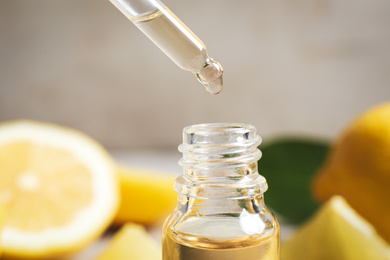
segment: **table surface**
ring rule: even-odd
[[[139,168],[161,172],[161,174],[165,174],[180,175],[182,170],[177,161],[181,158],[181,154],[174,150],[138,150],[136,151],[110,151],[110,152],[119,164],[127,166]],[[115,232],[109,232],[93,243],[78,254],[68,260],[92,260],[105,250],[109,244],[111,239]],[[282,241],[286,239],[296,227],[284,223],[278,216],[281,228],[281,237]],[[161,226],[156,226],[147,230],[157,242],[161,242]]]

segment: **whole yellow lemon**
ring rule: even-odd
[[[362,216],[369,221],[386,240],[390,243],[390,127],[390,103],[385,103],[374,108],[366,112],[350,125],[342,135],[334,146],[326,162],[314,180],[313,185],[313,192],[315,197],[320,201],[326,201],[332,196],[337,194],[343,196],[352,207]]]

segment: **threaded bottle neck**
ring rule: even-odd
[[[183,168],[183,175],[177,179],[175,190],[180,193],[187,196],[207,198],[224,197],[249,197],[264,193],[267,188],[266,180],[257,172],[257,162],[261,157],[261,151],[257,148],[261,142],[261,137],[257,135],[256,128],[251,125],[243,124],[229,124],[215,123],[213,124],[205,124],[195,125],[184,128],[183,133],[183,142],[179,147],[179,151],[183,152],[183,158],[178,162]]]

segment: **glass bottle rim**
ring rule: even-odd
[[[234,123],[205,123],[185,127],[183,130],[183,142],[179,147],[179,151],[184,154],[188,152],[193,153],[233,152],[237,152],[244,148],[255,149],[261,144],[262,140],[254,126],[250,124]],[[227,147],[228,149],[224,151]]]

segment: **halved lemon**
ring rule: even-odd
[[[96,141],[77,131],[55,125],[28,121],[17,121],[0,124],[0,201],[5,207],[7,215],[1,235],[3,255],[10,257],[36,259],[55,258],[75,252],[99,236],[110,223],[116,212],[119,202],[119,194],[117,181],[115,175],[114,165],[110,156]]]

